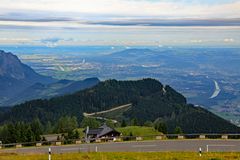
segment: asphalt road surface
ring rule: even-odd
[[[240,140],[160,140],[156,141],[152,141],[132,142],[117,142],[93,144],[87,144],[69,145],[55,146],[51,146],[52,153],[59,153],[82,152],[136,152],[151,152],[174,151],[194,151],[198,152],[198,151],[201,146],[202,152],[206,152],[208,147],[209,152],[236,152],[240,152]],[[33,147],[13,149],[1,149],[0,152],[2,153],[6,152],[13,153],[48,153],[48,146],[41,147]]]

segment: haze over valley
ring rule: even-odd
[[[229,120],[233,123],[239,125],[240,107],[240,87],[238,82],[240,81],[239,72],[240,50],[236,48],[197,47],[133,47],[126,50],[126,47],[116,46],[114,48],[110,46],[81,47],[58,47],[54,48],[38,47],[24,47],[15,48],[7,47],[5,48],[10,51],[15,51],[21,60],[33,68],[37,72],[42,75],[51,76],[57,79],[61,79],[82,80],[91,77],[96,77],[102,80],[112,79],[129,80],[139,79],[149,77],[160,80],[164,84],[170,85],[187,97],[188,102],[201,106]],[[33,53],[37,49],[37,53]]]

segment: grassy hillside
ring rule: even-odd
[[[162,134],[156,130],[152,127],[136,126],[128,126],[126,127],[116,128],[116,130],[120,132],[120,134],[121,132],[123,136],[130,136],[128,135],[132,134],[132,136],[144,136],[157,135]]]
[[[128,121],[136,118],[139,124],[143,124],[147,121],[154,121],[160,117],[167,125],[168,132],[173,133],[176,126],[180,126],[184,133],[233,133],[240,132],[240,128],[233,125],[229,122],[217,116],[206,110],[186,103],[186,98],[169,86],[163,86],[159,81],[152,79],[142,79],[144,80],[132,81],[126,81],[108,80],[88,89],[83,90],[70,95],[49,99],[51,100],[33,100],[14,107],[7,113],[0,115],[0,122],[3,123],[7,121],[13,122],[24,121],[28,122],[33,120],[35,118],[39,118],[43,124],[49,121],[54,124],[61,116],[69,115],[70,116],[77,116],[79,123],[83,118],[83,112],[92,113],[107,110],[117,106],[128,104],[132,103],[132,107],[123,112],[120,112],[121,116],[116,115],[113,117],[124,119]]]
[[[148,159],[155,160],[187,160],[185,159],[197,160],[201,159],[202,160],[236,160],[240,159],[240,153],[207,153],[202,155],[202,157],[199,157],[198,153],[190,152],[159,152],[145,153],[137,152],[139,153],[134,152],[132,152],[127,153],[83,153],[61,154],[57,154],[52,155],[52,159],[55,160],[121,160],[150,160]],[[1,153],[0,156],[0,160],[45,160],[49,157],[48,156],[47,154],[43,155],[44,154],[38,155],[33,155],[29,154],[25,155],[11,154],[7,154]]]

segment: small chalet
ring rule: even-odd
[[[95,139],[107,138],[105,139],[110,139],[114,140],[113,139],[120,136],[121,134],[121,133],[112,128],[111,128],[105,124],[101,126],[101,127],[93,129],[89,129],[88,134],[87,132],[87,137],[93,140],[93,139],[97,140]],[[85,129],[84,133],[86,131]]]

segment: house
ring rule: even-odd
[[[121,134],[121,133],[110,127],[105,124],[101,126],[101,127],[93,129],[89,129],[86,136],[87,136],[87,138],[91,141],[99,139],[112,140],[116,139],[115,138],[120,136]],[[86,130],[83,131],[86,132]]]

